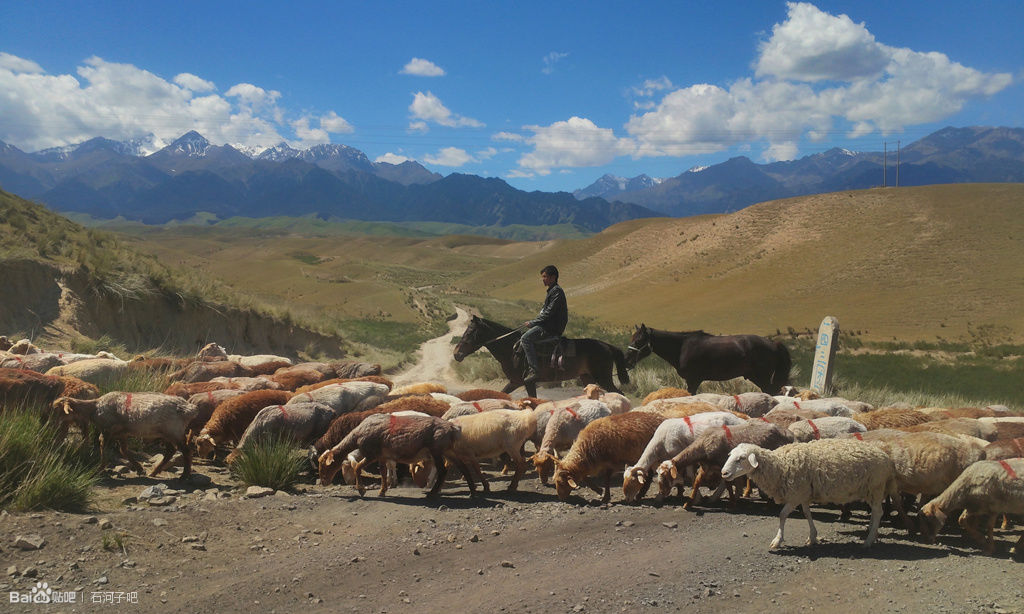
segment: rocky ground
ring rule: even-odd
[[[902,612],[999,613],[1024,612],[1024,566],[1006,553],[1023,529],[1001,534],[996,556],[984,556],[954,532],[943,534],[936,545],[924,544],[885,524],[873,549],[861,548],[868,515],[862,510],[849,523],[839,522],[836,509],[814,508],[821,546],[804,547],[808,526],[798,513],[787,524],[787,547],[772,553],[767,548],[778,526],[778,507],[752,499],[737,506],[713,505],[688,513],[674,500],[660,506],[623,504],[618,489],[610,505],[600,506],[591,491],[578,491],[575,500],[563,503],[531,473],[516,493],[505,492],[509,478],[494,475],[492,495],[470,497],[464,482],[451,478],[439,497],[431,500],[410,483],[389,491],[387,498],[359,497],[352,486],[317,487],[311,475],[291,493],[243,488],[221,466],[199,463],[191,480],[140,478],[121,470],[111,473],[100,484],[94,509],[84,513],[0,513],[0,584],[4,612],[445,612],[796,612]],[[539,395],[554,398],[573,393],[568,389],[542,389]],[[17,602],[35,596],[34,590],[48,596],[50,604]],[[73,595],[75,603],[54,603]]]

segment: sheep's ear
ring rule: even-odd
[[[757,468],[758,466],[758,462],[756,456],[752,451],[748,456],[748,461],[751,467],[753,468]]]
[[[637,471],[636,478],[639,484],[644,485],[646,481],[646,479],[645,474],[641,471]]]
[[[577,489],[580,487],[579,486],[573,478],[569,478],[567,482],[569,486],[573,489]]]
[[[679,471],[678,473],[678,468],[673,464],[670,469],[669,471],[670,475],[673,480],[678,479]]]
[[[329,466],[333,463],[334,459],[334,455],[333,450],[327,450],[319,459],[319,464]]]
[[[66,415],[70,415],[74,412],[73,411],[69,402],[65,401],[63,406],[63,410]]]

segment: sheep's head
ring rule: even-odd
[[[420,488],[425,488],[430,482],[431,475],[434,473],[434,469],[432,460],[420,460],[410,465],[410,472],[414,483]]]
[[[922,507],[919,516],[920,526],[919,528],[922,535],[929,543],[934,543],[936,539],[938,532],[945,523],[947,518],[947,514],[933,502],[929,502]]]
[[[588,384],[584,389],[584,396],[589,399],[594,400],[598,400],[603,395],[607,392],[597,384]]]
[[[758,461],[756,453],[757,447],[750,444],[740,444],[730,452],[729,456],[721,471],[722,478],[729,481],[748,474],[758,467]]]
[[[216,448],[216,444],[211,436],[206,433],[201,433],[195,440],[195,446],[198,454],[202,457],[207,458],[211,456]]]
[[[341,459],[336,459],[333,450],[327,450],[318,458],[318,471],[321,485],[326,486],[331,484],[338,471],[342,469],[343,463]]]
[[[637,500],[639,494],[647,483],[647,478],[645,470],[638,466],[633,466],[627,468],[624,474],[623,485],[623,489],[624,497],[627,502],[631,502]]]
[[[671,460],[666,460],[659,465],[656,471],[655,479],[658,485],[659,494],[657,499],[662,499],[670,494],[675,480],[678,476],[678,470],[675,465]]]
[[[556,492],[561,501],[567,501],[572,491],[580,487],[570,473],[562,466],[561,462],[555,459],[555,470],[553,479],[555,484]]]
[[[554,474],[555,463],[557,459],[552,455],[545,451],[543,452],[538,452],[531,457],[531,459],[542,482],[542,484],[547,485],[550,478]]]

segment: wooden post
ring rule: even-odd
[[[810,389],[823,396],[830,396],[832,389],[833,363],[838,344],[836,338],[839,333],[838,321],[835,317],[827,316],[823,320],[819,328],[814,359],[812,366]]]

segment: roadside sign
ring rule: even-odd
[[[835,317],[827,316],[823,320],[819,328],[816,344],[816,348],[811,373],[810,389],[823,396],[831,395],[834,359],[838,344],[836,339],[839,333],[838,321]]]

